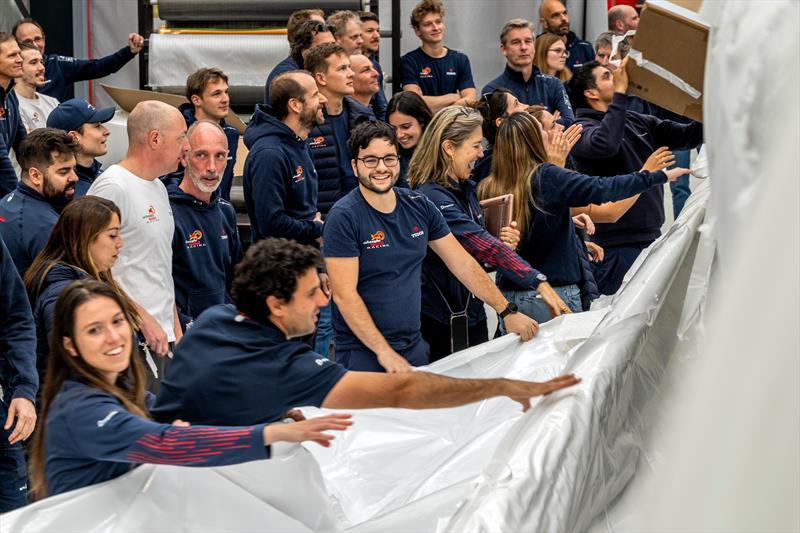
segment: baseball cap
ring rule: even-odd
[[[112,119],[116,110],[114,107],[98,109],[83,99],[75,98],[66,101],[58,105],[49,115],[46,122],[47,127],[61,129],[67,131],[77,130],[83,125],[89,123],[105,123]]]

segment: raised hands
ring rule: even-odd
[[[571,150],[580,138],[582,131],[582,125],[578,124],[574,124],[565,130],[561,131],[554,127],[548,134],[549,138],[548,153],[548,161],[557,166],[564,167],[566,163],[566,158]]]

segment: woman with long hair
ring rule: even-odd
[[[534,58],[534,65],[544,74],[556,77],[563,83],[571,79],[572,75],[570,69],[566,67],[566,61],[569,56],[569,52],[567,48],[566,38],[546,31],[545,33],[536,38]]]
[[[400,174],[396,186],[408,188],[407,175],[409,162],[426,128],[434,116],[431,111],[420,95],[409,91],[402,91],[395,94],[388,103],[386,112],[387,122],[395,128],[399,145],[400,167]]]
[[[116,478],[142,463],[194,466],[218,466],[270,458],[270,444],[278,441],[293,442],[312,440],[326,447],[333,437],[321,431],[347,429],[349,415],[338,414],[290,424],[261,424],[248,427],[189,426],[186,422],[176,421],[171,425],[153,422],[147,413],[154,397],[145,390],[145,371],[140,358],[135,356],[136,347],[129,308],[119,292],[102,282],[91,279],[72,282],[62,293],[57,301],[46,374],[41,396],[41,425],[35,437],[31,454],[31,471],[32,493],[39,499]]]
[[[570,311],[540,274],[514,252],[520,236],[513,224],[501,230],[498,240],[485,229],[482,212],[476,194],[475,184],[469,179],[472,166],[482,154],[482,117],[476,110],[453,105],[439,111],[423,135],[409,166],[409,180],[411,187],[425,194],[440,210],[453,234],[467,251],[481,263],[496,269],[498,277],[521,290],[538,290],[554,315]],[[429,251],[423,264],[422,313],[422,336],[431,347],[430,360],[434,361],[453,352],[489,340],[484,305],[454,276],[436,254]],[[453,326],[454,322],[466,316],[468,328],[466,337]]]
[[[529,107],[520,102],[512,92],[503,88],[498,88],[482,96],[478,101],[470,105],[480,113],[483,119],[482,130],[487,146],[484,150],[484,155],[476,163],[472,171],[471,179],[477,184],[491,172],[492,151],[497,129],[502,121],[512,113],[525,111]]]
[[[565,159],[570,148],[565,133],[560,131],[545,132],[539,122],[530,113],[514,113],[503,122],[498,130],[492,174],[481,183],[478,196],[486,198],[509,193],[514,193],[514,212],[521,235],[520,255],[547,276],[555,290],[573,311],[581,311],[581,295],[577,284],[580,278],[579,248],[570,211],[571,207],[620,200],[676,179],[690,170],[680,168],[652,172],[646,171],[611,177],[592,177],[565,169],[548,161]],[[515,303],[522,312],[540,321],[547,320],[547,310],[532,292],[515,290],[501,279],[499,285],[507,299]]]
[[[97,196],[85,196],[74,200],[66,206],[51,231],[49,239],[26,272],[24,280],[34,315],[37,331],[37,366],[41,379],[46,366],[46,360],[49,349],[48,336],[53,324],[53,312],[60,292],[73,281],[86,278],[103,281],[119,294],[122,301],[128,310],[134,328],[138,327],[139,319],[132,303],[121,288],[114,282],[111,270],[123,245],[120,229],[120,209],[111,201]]]

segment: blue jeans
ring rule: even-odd
[[[314,348],[315,352],[326,357],[328,356],[329,349],[333,336],[333,331],[331,319],[332,315],[331,306],[333,305],[329,302],[325,307],[320,308],[317,326],[316,336],[316,340]]]
[[[526,291],[501,291],[502,293],[509,302],[516,304],[520,312],[532,318],[541,324],[550,320],[553,318],[549,308],[536,290],[530,290]],[[555,291],[569,308],[574,312],[582,312],[581,294],[577,285],[573,284],[559,287],[553,287]],[[499,323],[501,334],[507,334],[503,322],[500,318]]]
[[[690,175],[683,175],[675,181],[669,184],[672,196],[673,210],[673,217],[676,219],[682,210],[685,203],[691,193],[690,186]],[[690,168],[691,160],[690,156],[691,152],[690,150],[673,151],[675,158],[675,163],[672,168],[678,167],[685,168]]]

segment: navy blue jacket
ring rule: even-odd
[[[54,54],[44,54],[46,84],[41,88],[37,89],[38,92],[51,96],[62,102],[66,96],[69,86],[76,82],[101,78],[119,71],[122,67],[136,56],[125,46],[113,54],[101,58],[88,60]]]
[[[249,151],[244,166],[243,191],[251,226],[252,242],[268,237],[281,237],[294,240],[302,244],[313,244],[322,234],[322,223],[314,220],[317,210],[317,196],[318,178],[308,145],[286,125],[271,114],[271,107],[258,105],[244,134],[244,141]]]
[[[117,478],[141,463],[204,467],[229,465],[270,458],[271,449],[263,443],[263,424],[246,427],[213,427],[193,425],[189,427],[174,426],[170,423],[157,423],[131,413],[116,397],[75,379],[65,381],[52,403],[46,420],[45,449],[45,474],[50,495],[55,495]],[[148,394],[148,400],[152,401],[152,395]]]
[[[0,202],[0,233],[5,241],[9,251],[21,277],[32,263],[34,258],[46,244],[53,226],[59,218],[59,211],[40,194],[20,180],[15,190],[4,197]]]
[[[534,66],[530,77],[526,82],[521,73],[513,69],[507,64],[503,73],[485,86],[482,91],[481,95],[491,93],[494,89],[503,88],[507,89],[513,93],[521,103],[528,105],[543,105],[551,114],[559,110],[561,115],[560,123],[567,127],[573,123],[575,119],[570,102],[563,85],[557,78],[542,73]]]
[[[234,267],[242,258],[243,252],[237,228],[235,210],[230,203],[214,194],[209,204],[203,202],[186,193],[176,184],[171,184],[168,189],[169,199],[173,214],[175,229],[172,246],[173,254],[173,275],[177,310],[184,326],[196,318],[206,309],[215,305],[230,302],[229,293]]]
[[[49,354],[49,335],[53,325],[55,305],[60,294],[73,281],[82,279],[88,276],[86,272],[73,266],[62,263],[55,263],[47,273],[40,287],[33,287],[33,297],[38,291],[38,297],[31,299],[34,320],[36,327],[36,364],[41,383],[43,381],[47,358]]]
[[[478,184],[485,178],[491,174],[492,158],[492,148],[484,149],[484,155],[475,164],[472,170],[470,177],[471,180]]]
[[[476,185],[470,180],[459,183],[450,180],[451,189],[432,183],[424,183],[417,190],[425,194],[442,213],[451,231],[460,243],[479,263],[497,269],[497,278],[505,279],[507,284],[518,290],[527,290],[538,287],[536,276],[540,273],[485,229],[482,211],[476,193]],[[467,309],[470,325],[486,320],[483,302],[470,293],[452,273],[436,253],[429,249],[423,264],[422,277],[422,313],[444,324],[449,324],[451,315],[448,305],[454,314]],[[446,304],[441,296],[448,300]]]
[[[376,56],[372,55],[369,59],[371,60],[373,67],[378,71],[378,80],[379,90],[371,99],[369,107],[378,121],[386,121],[386,111],[388,103],[384,91],[384,76],[381,65],[378,61]]]
[[[260,323],[239,313],[233,305],[219,305],[209,309],[198,318],[175,349],[173,359],[165,375],[156,404],[152,412],[156,419],[167,422],[178,418],[197,424],[244,425],[281,420],[289,409],[304,406],[321,406],[330,391],[346,372],[343,367],[312,351],[308,345],[298,339],[288,341],[282,332],[268,320]]]
[[[3,391],[3,397],[0,403],[0,419],[5,423],[8,407],[12,399],[23,398],[35,402],[39,384],[35,361],[36,333],[30,306],[23,284],[8,251],[0,237],[0,385]],[[0,424],[0,450],[9,445],[8,438],[14,427],[5,432]]]
[[[346,145],[337,145],[333,128],[328,119],[328,112],[324,111],[326,122],[312,129],[306,141],[310,147],[318,177],[318,192],[317,207],[323,216],[327,214],[334,203],[357,185],[356,183],[344,183],[340,175],[338,157],[339,150],[348,150]],[[376,119],[371,110],[351,97],[344,97],[344,112],[348,112],[350,132],[360,122]]]
[[[18,150],[19,144],[27,135],[26,129],[21,119],[19,111],[19,101],[13,88],[16,82],[12,79],[9,84],[7,91],[0,87],[0,101],[4,110],[0,117],[0,196],[4,196],[15,189],[19,178],[11,163],[10,156],[11,149]]]
[[[223,118],[218,122],[224,132],[227,139],[228,147],[228,158],[226,166],[218,191],[221,197],[230,202],[230,192],[232,184],[239,140],[239,130],[233,126],[228,124]],[[187,128],[197,121],[195,114],[194,107],[191,103],[184,103],[179,108],[186,122]],[[174,174],[180,174],[179,179],[175,180],[170,179],[165,185],[180,181],[183,176],[182,164]]]
[[[567,40],[566,47],[569,54],[566,63],[566,67],[570,69],[573,73],[585,63],[595,59],[596,53],[592,44],[587,41],[580,39],[573,31],[569,31],[567,35]]]
[[[269,88],[274,78],[283,73],[292,71],[300,68],[292,57],[288,56],[276,65],[268,75],[265,83],[264,92],[264,105],[270,105],[269,98]]]
[[[582,278],[579,252],[582,248],[576,234],[569,208],[620,200],[643,192],[653,186],[665,183],[667,179],[664,172],[639,172],[611,177],[588,176],[544,162],[532,177],[531,191],[538,207],[532,207],[533,219],[523,236],[519,249],[519,254],[546,275],[550,284],[555,287],[580,283]],[[505,279],[499,285],[504,288],[509,288]]]
[[[577,170],[585,174],[599,176],[610,176],[639,170],[650,155],[660,146],[667,146],[671,149],[689,149],[702,142],[703,128],[700,123],[682,124],[626,110],[626,98],[624,94],[616,93],[606,113],[586,108],[577,109],[577,122],[583,125],[582,137],[573,148],[571,154]],[[615,224],[597,224],[595,235],[591,238],[603,247],[631,244],[649,244],[659,236],[664,219],[663,187],[653,187],[641,195],[634,204]]]
[[[95,159],[90,167],[84,167],[78,164],[75,167],[75,172],[78,178],[78,180],[75,186],[74,198],[80,197],[85,195],[93,182],[102,171],[101,163]]]

